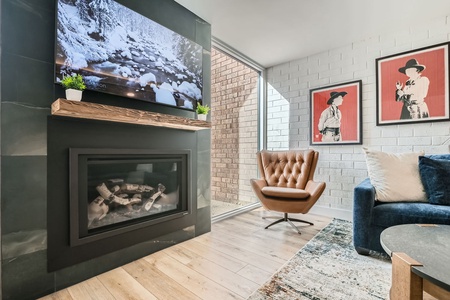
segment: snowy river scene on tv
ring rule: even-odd
[[[56,58],[56,82],[60,81],[64,75],[80,74],[84,77],[87,89],[118,95],[125,97],[163,104],[193,110],[202,99],[202,47],[188,39],[112,0],[58,0]]]

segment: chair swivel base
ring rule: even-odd
[[[306,223],[310,225],[314,225],[314,224],[308,221],[298,219],[294,218],[290,218],[288,217],[288,213],[284,213],[284,217],[272,223],[265,227],[265,229],[267,229],[272,226],[279,223],[284,222],[286,222],[290,224],[300,235],[301,233],[297,227],[291,222],[297,222]],[[270,218],[272,217],[263,217],[263,219]]]

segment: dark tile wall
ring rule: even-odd
[[[210,130],[197,132],[198,149],[197,158],[197,193],[198,199],[197,222],[195,226],[88,261],[51,273],[47,272],[46,236],[47,186],[46,174],[47,170],[47,116],[51,113],[50,106],[55,99],[65,96],[62,88],[54,84],[53,68],[55,35],[55,0],[0,0],[1,27],[0,96],[1,104],[0,108],[1,188],[2,295],[3,299],[34,299],[85,279],[125,263],[134,257],[142,256],[206,232],[210,231]],[[204,102],[210,103],[210,65],[211,31],[210,26],[172,0],[117,0],[117,1],[200,44],[204,47]],[[83,98],[88,101],[117,105],[121,105],[122,98],[94,92],[85,91]],[[152,109],[157,112],[194,117],[194,113],[155,105]],[[138,109],[142,107],[142,102],[124,101],[127,105]]]

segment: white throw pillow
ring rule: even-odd
[[[365,153],[369,177],[372,185],[375,187],[377,200],[384,202],[413,201],[427,202],[427,197],[422,184],[419,172],[418,161],[418,157],[424,155],[424,152],[414,153],[401,153],[397,154],[371,150],[364,148]]]

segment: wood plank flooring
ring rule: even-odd
[[[258,209],[213,224],[211,232],[155,253],[50,295],[41,298],[41,300],[73,300],[148,299],[245,299],[249,296],[265,282],[288,260],[320,230],[330,222],[330,218],[311,214],[291,216],[314,222],[314,226],[298,223],[302,235],[297,234],[287,223],[278,224],[266,230],[263,228],[274,220],[269,219],[264,220],[261,216],[282,215]]]

